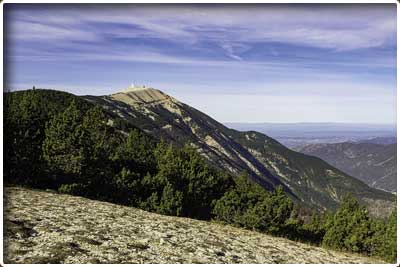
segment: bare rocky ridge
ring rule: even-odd
[[[354,254],[337,252],[259,233],[213,223],[184,218],[164,216],[133,208],[56,193],[13,187],[5,188],[4,196],[5,242],[4,259],[5,263],[384,263],[380,260]]]

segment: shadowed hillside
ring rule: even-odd
[[[396,192],[397,168],[397,144],[379,144],[362,142],[364,143],[346,143],[324,144],[315,144],[302,147],[299,152],[321,158],[330,164],[352,176],[357,178],[369,185],[369,186],[391,192]],[[378,138],[376,142],[380,141]]]

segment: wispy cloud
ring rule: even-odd
[[[252,95],[254,101],[261,105],[257,97],[275,99],[282,104],[285,97],[292,99],[291,108],[295,109],[297,96],[303,105],[310,105],[309,111],[318,107],[324,115],[323,105],[309,103],[306,98],[318,97],[321,101],[330,100],[330,110],[325,113],[332,115],[334,102],[340,102],[340,97],[346,97],[348,110],[370,113],[365,110],[374,98],[381,99],[377,103],[387,116],[392,110],[383,104],[395,94],[396,78],[396,6],[391,4],[369,5],[313,5],[309,4],[273,5],[269,4],[245,5],[151,5],[144,4],[116,5],[37,5],[7,4],[5,9],[6,21],[6,57],[9,75],[6,80],[6,86],[18,86],[41,83],[46,86],[66,88],[70,85],[74,93],[95,86],[103,93],[110,87],[122,87],[135,79],[160,86],[169,85],[187,89],[177,90],[177,97],[185,92],[192,94],[195,107],[201,101],[194,96],[200,91],[215,95]],[[266,110],[253,105],[254,113],[266,114]],[[363,104],[355,98],[360,95],[365,97]],[[228,117],[227,111],[220,111]]]
[[[6,13],[10,19],[7,24],[7,37],[9,41],[20,42],[19,45],[37,51],[33,53],[7,53],[15,59],[46,60],[58,59],[53,55],[61,52],[69,57],[90,60],[113,60],[176,64],[220,65],[222,61],[241,61],[274,64],[277,59],[281,62],[293,64],[293,60],[300,56],[305,66],[314,63],[315,59],[291,53],[290,60],[283,58],[290,48],[285,51],[279,51],[270,44],[279,43],[297,47],[301,46],[327,50],[328,54],[375,48],[393,47],[395,43],[396,27],[393,10],[383,6],[376,8],[366,5],[347,9],[340,7],[332,8],[312,7],[303,5],[296,7],[277,5],[225,6],[174,6],[142,5],[114,6],[110,8],[91,6],[69,6],[60,8],[45,5],[39,8],[12,6]],[[392,55],[382,55],[367,61],[370,66],[385,64],[392,68],[396,65]],[[335,56],[325,60],[330,64],[336,65],[361,63]],[[317,64],[323,64],[324,56],[320,55]],[[164,48],[172,45],[177,46],[175,51]],[[363,56],[356,59],[362,62],[366,58]],[[373,57],[372,53],[366,57]]]
[[[16,21],[11,23],[8,30],[9,34],[8,37],[16,40],[27,41],[63,41],[95,41],[99,40],[100,36],[92,32],[84,31],[77,28],[73,28],[57,25],[53,25],[46,23],[40,22]]]
[[[42,9],[36,9],[10,10],[15,20],[11,25],[16,24],[20,37],[28,40],[41,34],[46,30],[50,30],[47,39],[58,39],[62,36],[66,38],[88,40],[94,35],[102,37],[110,36],[124,38],[156,38],[179,42],[198,43],[211,40],[223,44],[227,51],[231,50],[234,45],[247,46],[252,42],[278,42],[289,43],[297,45],[301,44],[313,47],[341,50],[348,50],[382,46],[393,41],[396,32],[395,10],[384,6],[373,7],[368,5],[347,8],[334,6],[329,8],[301,6],[297,7],[260,5],[247,7],[239,6],[189,6],[181,7],[173,6],[169,7],[139,5],[117,6],[111,10],[106,8],[89,6],[79,6],[67,8],[61,12],[51,12],[58,7],[50,7]],[[115,27],[106,27],[105,23],[126,26],[119,29]],[[93,27],[93,23],[103,24],[103,27]],[[74,28],[73,32],[67,28]]]

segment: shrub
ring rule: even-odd
[[[370,239],[373,233],[371,227],[371,220],[368,215],[366,208],[359,205],[356,199],[348,195],[347,195],[336,212],[330,225],[323,239],[323,244],[324,246],[336,249],[346,249],[350,251],[357,252],[369,253],[371,249]]]
[[[62,193],[63,194],[68,194],[80,196],[85,196],[86,194],[87,187],[85,185],[81,184],[74,183],[72,184],[63,184],[58,188],[58,192]]]
[[[289,219],[293,210],[293,203],[284,193],[282,187],[277,187],[272,193],[268,193],[257,184],[251,182],[246,175],[241,175],[236,180],[236,186],[230,191],[226,192],[222,198],[217,201],[213,211],[216,219],[232,224],[252,229],[274,234],[282,234],[285,230],[285,226]]]

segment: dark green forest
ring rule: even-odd
[[[17,185],[41,189],[52,189],[64,193],[131,206],[166,215],[181,216],[205,220],[213,220],[232,225],[343,251],[350,251],[372,256],[378,256],[389,262],[396,262],[396,211],[388,218],[381,219],[370,217],[366,208],[362,206],[350,195],[344,198],[338,210],[325,212],[309,211],[308,217],[301,214],[301,207],[285,195],[284,191],[280,186],[270,193],[251,180],[245,172],[235,177],[212,166],[190,145],[178,147],[161,140],[157,140],[110,112],[81,98],[68,93],[51,90],[28,90],[4,94],[4,185]]]

